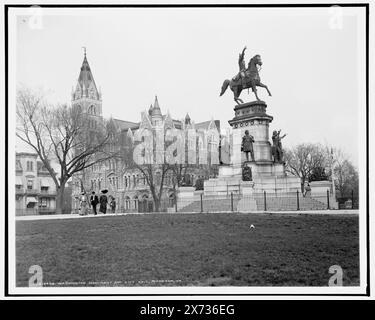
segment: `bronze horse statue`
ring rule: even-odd
[[[234,99],[237,104],[244,103],[242,99],[239,98],[242,90],[245,89],[251,88],[255,95],[257,100],[260,101],[258,96],[256,86],[265,88],[271,97],[271,93],[266,85],[261,83],[259,75],[258,65],[260,66],[262,65],[261,56],[256,54],[249,62],[248,67],[249,68],[245,69],[244,56],[245,47],[240,55],[239,62],[240,68],[240,72],[234,77],[230,80],[225,80],[222,86],[220,96],[222,96],[225,92],[229,85],[234,94]]]

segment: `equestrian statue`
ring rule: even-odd
[[[229,85],[234,94],[234,99],[237,104],[244,103],[242,99],[239,98],[242,90],[251,88],[259,102],[260,100],[257,94],[257,86],[265,88],[271,97],[271,93],[266,85],[261,83],[259,75],[260,68],[257,67],[262,65],[261,56],[258,54],[251,58],[248,64],[248,67],[246,68],[244,56],[246,48],[246,46],[240,54],[238,62],[240,70],[238,74],[230,80],[225,80],[222,86],[220,96],[222,96],[225,92]]]

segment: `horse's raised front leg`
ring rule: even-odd
[[[271,96],[272,96],[270,91],[269,90],[267,85],[260,83],[259,82],[258,86],[261,87],[265,88],[267,91],[270,97]]]

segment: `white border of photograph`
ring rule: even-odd
[[[9,206],[8,210],[9,226],[9,294],[29,294],[33,295],[48,294],[62,294],[66,295],[83,294],[112,294],[124,295],[140,294],[145,297],[149,294],[166,294],[201,295],[219,294],[228,296],[218,296],[210,297],[216,300],[225,299],[245,299],[235,294],[255,295],[260,294],[309,294],[313,295],[322,294],[366,294],[367,270],[366,205],[366,126],[366,114],[365,57],[366,51],[365,8],[353,8],[352,13],[358,16],[358,45],[357,43],[359,61],[358,76],[360,80],[358,84],[360,93],[358,97],[359,111],[359,139],[358,143],[359,153],[360,199],[359,221],[360,233],[360,286],[356,287],[227,287],[106,287],[85,287],[53,288],[49,287],[35,288],[21,288],[16,286],[15,232],[15,191],[13,187],[15,178],[15,131],[16,79],[15,72],[17,67],[16,62],[16,35],[17,31],[16,16],[29,13],[29,9],[22,9],[18,8],[9,10],[9,45],[8,49],[9,73],[8,91],[9,97],[8,113],[9,117],[9,124],[8,141],[9,145],[8,156],[8,175],[9,181],[8,196]],[[81,14],[83,10],[86,15],[95,14],[101,14],[101,9],[64,9],[55,8],[53,9],[42,9],[44,14],[52,14],[57,12],[61,15]],[[166,297],[149,296],[150,299],[166,299]],[[138,297],[122,297],[126,299],[138,299]],[[173,296],[173,299],[182,299],[185,297]],[[204,299],[209,299],[209,296],[203,296]],[[97,11],[91,14],[91,10]],[[192,296],[193,299],[200,296]],[[327,280],[329,274],[327,269]]]

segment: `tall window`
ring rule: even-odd
[[[33,171],[33,162],[31,161],[27,161],[27,171]]]
[[[97,115],[96,114],[95,106],[93,105],[91,105],[88,110],[88,113],[93,115]]]

